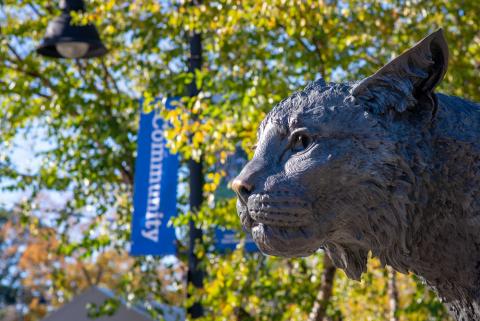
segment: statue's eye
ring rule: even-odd
[[[295,134],[291,142],[291,149],[294,153],[303,151],[309,147],[312,142],[312,139],[308,135],[301,133],[297,134]]]

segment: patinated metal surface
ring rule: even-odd
[[[401,273],[411,271],[425,279],[438,293],[457,320],[480,320],[480,105],[463,99],[434,93],[434,88],[442,79],[447,69],[448,51],[443,34],[440,29],[424,39],[371,76],[359,82],[336,84],[318,80],[282,101],[267,115],[258,132],[258,143],[254,156],[232,184],[239,197],[238,212],[243,226],[249,231],[260,248],[266,254],[289,257],[308,256],[323,247],[338,268],[343,269],[350,278],[358,279],[365,270],[368,251]]]

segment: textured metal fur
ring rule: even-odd
[[[343,269],[350,278],[359,279],[365,270],[369,252],[401,273],[414,272],[435,289],[457,320],[480,320],[480,105],[463,99],[434,93],[434,88],[441,80],[447,69],[448,50],[441,31],[436,31],[374,74],[360,82],[337,84],[317,81],[282,101],[272,109],[260,126],[255,154],[236,179],[236,190],[239,197],[237,208],[243,226],[250,231],[261,250],[267,254],[288,257],[308,256],[322,247],[338,267]]]

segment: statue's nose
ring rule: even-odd
[[[239,198],[242,203],[246,205],[248,200],[248,198],[252,191],[254,186],[253,185],[248,183],[242,179],[238,177],[233,180],[232,185],[232,189],[235,191]]]

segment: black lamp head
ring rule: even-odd
[[[87,58],[103,56],[108,51],[101,41],[97,30],[94,25],[90,24],[84,25],[72,25],[70,11],[85,11],[85,5],[83,0],[62,0],[59,5],[63,13],[58,17],[54,18],[48,25],[45,36],[41,44],[37,47],[36,51],[42,55],[57,58]]]

